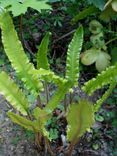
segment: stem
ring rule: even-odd
[[[117,37],[116,37],[112,39],[105,43],[107,44],[104,45],[107,45],[116,40],[117,40]]]
[[[70,101],[70,105],[72,102],[72,98],[73,100],[72,93],[70,93],[70,98],[69,96]]]
[[[38,95],[37,100],[37,107],[38,105],[40,109],[41,108],[42,110],[43,107],[41,101],[40,95]]]
[[[74,33],[76,30],[77,29],[75,29],[71,31],[66,34],[65,34],[59,38],[57,39],[53,42],[54,44],[62,39],[63,39]]]
[[[69,146],[65,156],[72,156],[72,152],[74,148],[75,144],[79,142],[79,140],[76,141],[75,137]]]
[[[37,132],[39,133],[35,133],[35,143],[40,151],[41,147],[42,149],[41,144],[42,137],[41,133]]]
[[[49,100],[49,91],[47,82],[46,81],[44,82],[45,90],[46,100],[46,104],[48,104]]]
[[[66,114],[67,111],[67,98],[65,94],[64,101],[64,110]]]
[[[47,138],[45,136],[45,143],[47,146],[49,152],[51,156],[55,156],[55,155],[52,150],[50,146],[50,144]]]

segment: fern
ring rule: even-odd
[[[90,95],[96,90],[101,88],[105,85],[110,84],[115,78],[116,80],[117,74],[117,63],[115,66],[111,66],[104,71],[102,71],[102,73],[97,75],[97,77],[92,79],[85,83],[83,87],[82,88],[86,93]]]
[[[37,122],[36,121],[32,121],[25,118],[12,112],[9,112],[7,113],[9,117],[10,117],[13,122],[27,129],[35,132],[39,132],[39,128]]]
[[[97,112],[101,106],[103,102],[107,99],[112,92],[112,91],[115,87],[117,83],[116,81],[112,81],[109,87],[109,88],[99,100],[97,100],[96,104],[94,106],[94,111]]]
[[[46,70],[41,68],[38,70],[36,70],[32,72],[33,75],[37,75],[35,76],[37,77],[42,80],[42,81],[46,79],[46,81],[51,82],[53,82],[59,86],[64,83],[68,81],[67,80],[57,75],[53,72],[49,70]]]
[[[22,92],[17,86],[10,78],[9,80],[9,76],[4,72],[3,72],[1,73],[0,74],[0,93],[5,96],[5,97],[16,110],[20,111],[23,115],[27,115],[29,104],[28,106],[28,101],[25,97]]]
[[[89,102],[85,100],[81,100],[80,102],[79,100],[79,104],[72,104],[70,107],[70,109],[67,115],[68,126],[67,129],[67,137],[69,141],[73,141],[74,143],[75,144],[81,136],[85,133],[87,129],[91,127],[94,122],[94,118],[93,107],[90,102]]]
[[[48,70],[49,69],[49,65],[47,57],[48,48],[49,40],[50,33],[46,33],[46,34],[41,43],[38,50],[37,55],[37,69],[43,68],[44,69]]]
[[[77,29],[70,44],[68,48],[67,56],[66,71],[66,79],[70,81],[72,84],[73,85],[77,85],[79,74],[79,56],[81,49],[83,41],[83,28],[81,27]]]
[[[27,57],[24,52],[23,48],[19,40],[18,41],[18,37],[13,25],[12,20],[8,13],[6,11],[2,10],[1,9],[0,18],[0,26],[2,30],[2,40],[4,47],[6,53],[9,59],[10,60],[13,67],[21,78],[21,80],[25,83],[27,88],[31,90],[35,93],[42,87],[41,83],[39,82],[37,77],[32,76],[32,71],[35,70],[33,64],[29,63],[29,61]]]

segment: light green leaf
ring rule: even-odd
[[[68,79],[72,84],[73,85],[77,85],[78,81],[79,73],[79,57],[83,42],[83,28],[81,27],[77,29],[70,44],[69,45],[67,55],[66,70],[66,79]]]
[[[96,69],[100,72],[106,69],[106,66],[107,68],[110,64],[110,59],[111,59],[109,55],[110,54],[108,54],[104,52],[100,52],[96,61]]]
[[[20,111],[23,115],[27,115],[27,113],[29,105],[28,106],[28,101],[25,97],[21,90],[18,87],[9,77],[5,72],[1,72],[3,73],[0,73],[0,93],[5,96],[5,97],[16,110]]]
[[[80,104],[72,104],[70,107],[70,109],[67,115],[67,120],[68,124],[67,131],[67,137],[69,141],[77,142],[80,137],[91,127],[94,122],[94,118],[93,107],[91,103],[85,100],[83,100],[78,103]]]
[[[41,12],[42,9],[51,9],[51,7],[47,4],[47,0],[42,0],[44,1],[38,0],[1,0],[0,5],[1,6],[8,9],[10,12],[11,10],[14,16],[18,16],[22,14],[26,14],[25,13],[29,7],[34,9],[40,12]]]
[[[111,4],[114,11],[117,12],[117,0],[113,0]]]
[[[85,65],[89,65],[93,64],[96,60],[99,54],[99,50],[95,48],[90,48],[92,49],[87,50],[83,53],[81,55],[81,62]]]
[[[105,91],[105,92],[99,100],[97,100],[95,105],[94,106],[94,111],[97,112],[105,100],[109,97],[113,90],[116,86],[117,84],[116,80],[112,80],[114,81],[111,81],[110,85],[108,89],[108,90]]]
[[[48,133],[45,127],[47,121],[49,116],[48,117],[48,113],[44,110],[42,110],[38,107],[37,107],[33,110],[33,114],[35,118],[37,121],[36,122],[40,130],[43,134],[45,136],[49,139],[50,139],[49,136],[49,131]]]
[[[9,14],[3,9],[1,9],[0,12],[0,26],[2,30],[2,41],[4,46],[5,52],[9,59],[13,67],[14,68],[21,79],[25,84],[28,90],[29,88],[35,95],[42,87],[42,85],[40,81],[39,83],[38,77],[32,75],[32,71],[34,71],[35,70],[34,65],[30,63],[28,58],[25,53],[21,43],[18,38],[18,36],[14,28],[14,26],[11,18]]]
[[[49,65],[47,55],[48,50],[49,40],[50,33],[46,33],[46,34],[41,43],[38,50],[37,55],[37,67],[38,69],[42,68],[48,70],[49,69]]]
[[[37,107],[33,110],[33,114],[35,118],[35,119],[40,120],[42,123],[43,118],[45,121],[45,118],[46,120],[48,115],[46,111],[41,109],[38,107]]]
[[[7,113],[9,117],[10,117],[13,122],[27,129],[36,132],[34,131],[38,132],[39,131],[38,128],[37,123],[36,125],[35,121],[32,121],[25,118],[12,112],[9,112]]]
[[[51,9],[51,7],[47,4],[48,0],[42,0],[44,1],[40,0],[26,0],[23,2],[23,6],[28,7],[30,7],[40,12],[42,11],[40,10],[47,9]]]
[[[111,67],[106,68],[106,70],[101,72],[101,73],[96,76],[96,78],[94,78],[85,83],[83,87],[82,88],[87,94],[92,95],[90,94],[94,93],[95,90],[99,89],[108,84],[112,84],[110,83],[114,80],[116,80],[117,74],[117,63],[113,66],[109,66]]]

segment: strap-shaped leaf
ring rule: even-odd
[[[66,77],[72,84],[73,85],[77,85],[79,74],[79,57],[82,46],[83,40],[83,28],[81,27],[77,29],[70,44],[68,48],[67,56],[66,71]]]
[[[5,97],[16,110],[20,111],[23,115],[27,115],[28,105],[28,101],[25,97],[22,92],[18,87],[9,77],[5,72],[1,72],[3,73],[0,73],[0,93],[5,96]]]
[[[38,78],[33,76],[31,72],[35,69],[34,68],[33,64],[29,63],[28,57],[26,55],[24,51],[20,41],[19,40],[16,32],[14,28],[14,26],[12,20],[10,16],[7,12],[2,9],[0,11],[0,26],[2,30],[2,40],[4,47],[6,53],[9,59],[10,60],[13,67],[19,75],[20,76],[22,81],[25,82],[27,88],[30,89],[34,92],[38,91],[41,85],[38,81]]]
[[[42,69],[47,69],[48,70],[49,69],[49,65],[47,55],[48,50],[49,40],[50,33],[46,33],[46,34],[42,40],[42,41],[39,47],[37,54],[37,69],[44,68]]]
[[[55,75],[55,73],[49,70],[46,70],[41,68],[38,70],[36,70],[32,72],[32,74],[37,76],[38,77],[40,78],[38,79],[45,80],[46,78],[46,81],[51,82],[53,82],[59,86],[63,83],[67,82],[67,80],[57,75]]]
[[[87,129],[89,129],[92,125],[94,121],[94,118],[93,107],[90,102],[86,101],[87,100],[83,100],[78,103],[80,104],[72,104],[70,107],[70,109],[67,115],[68,126],[67,129],[67,137],[69,141],[73,141],[75,144],[81,136],[85,133]]]
[[[7,113],[9,117],[10,117],[13,122],[27,129],[32,131],[37,132],[39,131],[39,128],[36,122],[34,121],[29,120],[23,117],[12,112],[9,112]]]
[[[109,88],[99,100],[97,100],[95,105],[94,106],[94,111],[97,112],[103,103],[109,96],[111,94],[117,83],[116,81],[112,81],[109,87]]]
[[[87,94],[91,95],[95,90],[99,89],[105,85],[110,84],[111,84],[112,80],[115,80],[117,76],[117,63],[115,66],[111,66],[104,71],[102,71],[99,75],[98,73],[97,77],[92,79],[85,83],[83,87],[82,88]]]

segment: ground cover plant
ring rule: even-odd
[[[93,105],[91,102],[86,99],[80,99],[77,104],[73,98],[73,87],[77,86],[79,75],[79,57],[83,42],[83,27],[81,26],[77,29],[70,44],[69,45],[67,53],[66,70],[65,77],[61,77],[57,75],[52,71],[50,69],[47,57],[48,46],[50,33],[47,33],[43,39],[39,47],[37,55],[37,67],[35,68],[33,64],[29,62],[29,60],[26,55],[19,40],[10,16],[7,10],[1,9],[0,20],[0,25],[2,32],[2,40],[6,54],[10,61],[12,66],[15,70],[18,76],[24,84],[24,88],[25,88],[30,92],[28,93],[35,97],[35,105],[33,108],[31,103],[29,103],[24,91],[17,86],[14,81],[10,79],[6,72],[0,72],[0,91],[6,98],[18,113],[14,112],[8,112],[8,116],[12,119],[12,121],[35,133],[35,141],[39,149],[43,148],[43,142],[52,156],[54,153],[51,149],[50,143],[53,138],[48,130],[47,125],[49,121],[53,118],[53,114],[56,109],[60,104],[65,108],[62,111],[60,116],[64,116],[67,121],[66,137],[68,142],[70,143],[65,151],[64,155],[72,155],[72,151],[75,145],[79,140],[82,135],[89,129],[90,129],[94,122],[94,118],[95,112],[97,112],[104,101],[111,93],[113,89],[116,85],[117,79],[117,64],[108,68],[96,77],[89,81],[85,83],[82,89],[88,94],[93,94],[95,90],[99,89],[106,85],[109,85],[109,87],[102,97]],[[49,96],[48,87],[48,83],[54,83],[56,87],[55,93],[51,97]],[[68,94],[70,98],[69,102],[66,104],[66,100],[61,104],[62,100],[66,98],[66,94]],[[43,101],[42,96],[46,95]]]

